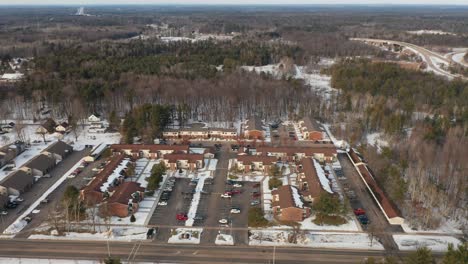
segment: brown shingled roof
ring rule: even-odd
[[[186,145],[168,145],[148,144],[149,145],[143,144],[114,144],[110,146],[112,150],[117,151],[127,150],[129,149],[135,152],[143,150],[148,150],[152,153],[162,150],[184,151],[188,152],[190,146]]]
[[[252,130],[257,130],[261,131],[263,130],[262,126],[262,122],[260,118],[256,116],[254,117],[252,117],[247,120],[246,126],[245,130],[251,131]]]
[[[381,205],[386,214],[388,218],[392,218],[400,216],[400,212],[399,211],[393,204],[381,188],[380,188],[375,180],[369,171],[366,165],[361,164],[357,166],[357,167],[359,171],[374,194]]]
[[[257,152],[261,152],[263,156],[267,154],[267,152],[274,153],[286,153],[287,156],[292,156],[296,153],[304,153],[308,156],[311,156],[316,153],[322,153],[326,156],[332,156],[336,154],[336,147],[332,144],[315,144],[314,146],[308,147],[279,147],[261,146],[256,148]]]
[[[274,163],[278,161],[278,158],[277,158],[273,156],[269,156],[251,155],[239,155],[235,158],[238,159],[236,160],[241,162],[245,165],[248,165],[253,163],[254,162],[262,162],[265,164]]]
[[[313,163],[313,160],[309,158],[306,158],[301,160],[302,168],[298,170],[300,173],[304,173],[305,177],[305,181],[306,181],[308,186],[308,190],[300,190],[301,194],[308,196],[309,195],[315,198],[319,197],[320,195],[323,191],[322,187]]]
[[[193,163],[197,161],[198,160],[202,160],[204,159],[204,155],[202,154],[193,154],[180,153],[176,154],[168,154],[164,155],[164,159],[166,159],[171,163],[173,163],[179,160],[187,160],[191,163]]]
[[[119,154],[112,157],[110,162],[105,166],[103,170],[99,172],[91,182],[86,186],[83,189],[84,192],[91,191],[96,191],[100,192],[100,187],[106,182],[108,178],[119,164],[123,161],[124,157],[124,155]]]
[[[109,203],[113,203],[128,204],[130,199],[133,199],[132,194],[136,192],[144,192],[145,188],[141,187],[139,183],[135,182],[123,182],[123,183],[116,187],[113,194],[110,197],[107,202]]]
[[[297,207],[294,200],[291,188],[296,188],[289,185],[285,185],[281,186],[277,189],[272,191],[273,198],[276,194],[277,195],[279,196],[279,200],[277,202],[274,198],[272,201],[272,206],[274,207],[279,206],[281,209],[293,207]]]

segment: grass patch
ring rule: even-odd
[[[269,224],[268,220],[265,219],[264,214],[261,208],[255,207],[253,207],[249,209],[248,214],[248,226],[253,227],[264,227],[269,225]]]
[[[281,186],[282,186],[282,180],[279,179],[275,177],[270,177],[269,182],[268,180],[269,189],[272,190]]]
[[[330,225],[337,226],[342,225],[347,223],[347,220],[341,216],[335,215],[331,215],[317,214],[313,222],[314,223],[318,225]]]

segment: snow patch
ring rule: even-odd
[[[421,247],[426,247],[434,251],[447,251],[447,248],[450,243],[454,245],[455,249],[462,242],[456,238],[449,236],[438,236],[416,235],[393,235],[393,237],[398,246],[400,250],[415,250]]]
[[[329,193],[333,193],[333,191],[331,189],[328,178],[326,176],[324,171],[319,163],[314,159],[313,158],[314,165],[318,176],[323,189],[327,191]]]

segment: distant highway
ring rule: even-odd
[[[439,61],[448,65],[453,64],[461,64],[458,62],[453,60],[453,56],[446,57],[436,52],[432,51],[420,46],[415,45],[410,43],[392,40],[375,39],[365,38],[351,38],[351,40],[361,41],[369,43],[394,44],[409,48],[409,49],[413,50],[421,56],[424,62],[426,62],[428,68],[432,71],[438,74],[446,76],[449,78],[461,78],[467,80],[468,78],[453,74],[449,72],[442,69],[434,64],[433,58]]]

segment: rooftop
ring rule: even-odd
[[[279,199],[277,200],[273,199],[272,204],[272,206],[279,206],[281,209],[288,208],[292,207],[303,208],[303,204],[298,193],[298,190],[294,187],[290,185],[284,185],[282,186],[281,186],[277,189],[272,191],[272,196],[278,195]]]

